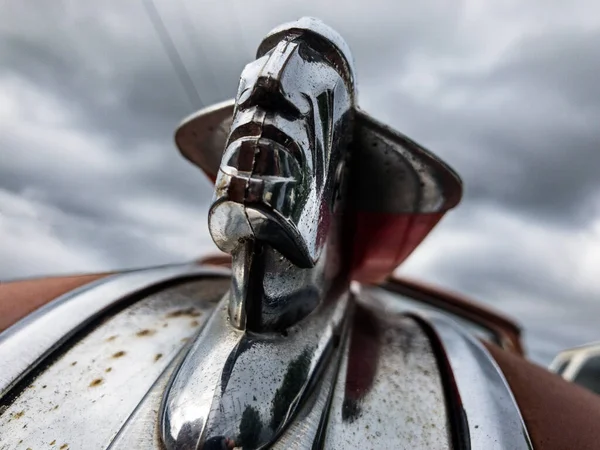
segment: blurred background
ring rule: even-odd
[[[319,17],[344,35],[355,57],[361,107],[437,153],[460,173],[465,183],[465,197],[399,271],[475,298],[512,316],[523,325],[530,357],[545,365],[560,348],[600,339],[600,5],[597,1],[518,0],[449,0],[341,2],[330,1],[144,0],[91,2],[27,0],[2,3],[0,18],[0,280],[48,274],[77,273],[179,262],[215,250],[207,230],[206,215],[213,188],[202,173],[181,158],[173,143],[173,132],[181,119],[201,107],[233,97],[242,67],[252,59],[259,41],[273,26],[307,15]]]

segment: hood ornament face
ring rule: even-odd
[[[209,218],[209,229],[216,244],[223,251],[233,253],[247,240],[260,241],[271,246],[296,265],[305,268],[313,267],[321,255],[331,223],[336,200],[336,194],[350,141],[354,108],[354,89],[348,56],[333,43],[342,39],[322,25],[318,31],[308,28],[301,30],[287,29],[268,37],[259,48],[257,59],[244,68],[235,102],[232,123],[216,181],[214,201]]]
[[[283,329],[310,313],[334,282],[348,283],[352,279],[364,282],[382,281],[408,256],[446,212],[459,202],[462,190],[460,179],[446,164],[412,140],[378,122],[357,108],[353,60],[346,43],[335,31],[316,19],[304,18],[296,22],[280,26],[267,35],[259,47],[256,59],[243,70],[236,99],[201,111],[185,120],[176,132],[176,142],[183,155],[201,168],[215,183],[215,194],[209,216],[209,230],[218,248],[232,255],[234,277],[230,307],[230,319],[239,329]]]

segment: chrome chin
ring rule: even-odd
[[[231,271],[189,264],[118,274],[57,299],[0,335],[0,448],[224,450],[269,448],[290,449],[412,448],[431,449],[528,449],[531,445],[518,408],[500,370],[483,346],[452,322],[419,310],[398,308],[392,292],[387,297],[368,285],[388,275],[418,244],[461,196],[461,180],[445,163],[419,145],[357,109],[352,58],[342,38],[323,23],[307,18],[275,29],[260,44],[257,59],[244,68],[235,102],[214,106],[186,120],[175,136],[182,152],[215,180],[215,194],[209,214],[209,229],[216,246],[231,255]]]
[[[242,73],[231,126],[215,185],[214,203],[209,214],[209,228],[215,242],[221,250],[232,254],[241,240],[255,240],[267,243],[299,267],[312,267],[319,258],[330,232],[337,188],[340,182],[336,177],[337,167],[345,161],[352,132],[354,101],[354,85],[348,82],[350,75],[346,66],[338,67],[334,62],[351,58],[324,36],[308,28],[300,34],[291,30],[281,33],[279,41],[271,48],[267,45],[260,46],[256,60],[246,66]],[[241,205],[235,209],[230,203]]]

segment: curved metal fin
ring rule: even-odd
[[[353,219],[353,279],[363,282],[377,282],[383,280],[401,263],[405,260],[428,234],[446,212],[458,204],[462,195],[462,183],[458,175],[443,161],[411,139],[376,120],[360,109],[356,114],[351,169],[350,195],[352,199]]]
[[[184,157],[204,171],[210,180],[215,183],[232,120],[235,103],[234,98],[203,109],[189,116],[181,122],[175,133],[175,142],[179,150]]]

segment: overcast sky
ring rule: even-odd
[[[531,357],[546,364],[560,348],[600,339],[600,5],[597,1],[519,0],[449,0],[341,2],[306,1],[154,0],[205,105],[233,97],[242,67],[251,60],[262,36],[277,24],[311,14],[324,20],[346,37],[355,57],[361,107],[379,119],[404,132],[445,159],[461,174],[466,188],[462,204],[449,214],[400,271],[477,298],[516,318],[524,326]],[[29,0],[3,3],[0,18],[0,279],[156,265],[189,259],[215,249],[206,230],[206,211],[213,189],[202,173],[182,159],[173,144],[173,132],[180,119],[203,106],[186,95],[148,17],[142,0],[90,2]]]

